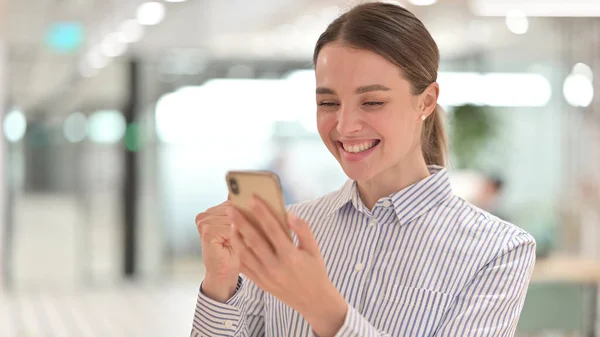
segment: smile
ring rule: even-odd
[[[379,144],[380,140],[369,140],[371,141],[366,141],[362,143],[356,144],[348,144],[343,142],[339,142],[342,146],[342,147],[346,152],[353,153],[359,153],[364,152],[371,149],[377,145]]]

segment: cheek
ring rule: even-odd
[[[389,118],[385,119],[386,123],[379,123],[379,128],[387,143],[398,149],[406,149],[412,147],[416,140],[420,139],[420,136],[418,126],[418,121],[413,120],[408,112],[403,114],[398,114],[394,116],[389,116]]]
[[[325,113],[317,112],[317,126],[319,134],[325,139],[330,135],[331,131],[335,128],[336,124],[336,117],[335,113]]]

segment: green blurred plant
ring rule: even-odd
[[[469,104],[454,107],[449,117],[449,134],[450,146],[452,157],[452,166],[457,169],[482,169],[482,160],[484,156],[484,152],[489,146],[496,133],[496,128],[497,122],[488,107]]]

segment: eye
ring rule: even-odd
[[[376,101],[369,101],[364,103],[363,104],[363,105],[371,107],[376,106],[380,106],[384,105],[384,102]]]
[[[325,102],[320,102],[319,101],[318,106],[327,107],[333,107],[338,105],[338,103],[329,101],[323,101]]]
[[[364,110],[377,110],[383,106],[384,106],[385,102],[379,101],[367,101],[361,104]]]

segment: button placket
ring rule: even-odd
[[[374,211],[374,214],[364,214],[367,216],[366,227],[363,227],[363,235],[367,236],[364,238],[365,244],[362,248],[357,251],[357,259],[353,261],[354,265],[352,267],[354,276],[360,281],[360,288],[356,290],[359,294],[352,305],[359,310],[362,310],[366,304],[368,304],[372,296],[373,278],[373,263],[377,250],[377,243],[381,234],[380,226],[383,219],[378,215],[381,210],[379,209]]]

